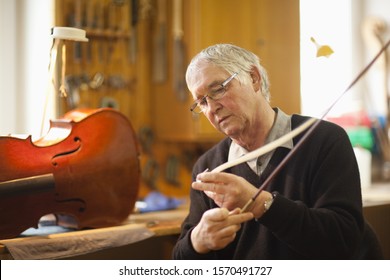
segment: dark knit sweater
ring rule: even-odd
[[[268,186],[266,190],[274,194],[275,198],[271,208],[258,220],[253,220],[243,224],[234,241],[223,249],[205,254],[199,254],[193,249],[190,239],[190,232],[197,224],[206,210],[217,207],[215,203],[202,192],[191,189],[190,194],[191,201],[189,214],[183,223],[180,237],[173,251],[173,259],[347,259],[366,258],[365,254],[367,242],[376,244],[376,240],[362,240],[367,230],[362,213],[362,202],[358,166],[349,140],[345,131],[336,125],[323,120],[308,140]],[[227,161],[231,139],[226,138],[199,158],[193,169],[193,179],[207,168],[211,170]],[[253,172],[246,163],[241,164],[224,171],[241,176],[255,186],[259,186],[289,152],[287,148],[277,148],[264,172],[260,177]],[[291,120],[292,130],[308,119],[294,114]],[[303,133],[293,139],[294,145],[299,141]]]

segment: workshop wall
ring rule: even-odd
[[[139,196],[144,196],[153,189],[168,195],[179,197],[188,195],[191,181],[191,167],[200,154],[224,136],[215,131],[204,117],[194,118],[189,111],[192,98],[185,85],[184,72],[192,56],[208,45],[223,42],[234,43],[249,49],[259,54],[270,75],[273,106],[281,106],[287,113],[299,113],[299,1],[248,0],[239,2],[232,0],[87,0],[56,0],[55,17],[56,26],[78,27],[86,30],[89,43],[67,41],[66,68],[66,83],[69,90],[69,96],[58,100],[61,114],[71,109],[89,107],[109,107],[116,108],[128,117],[138,135],[141,146],[141,161],[143,176]]]

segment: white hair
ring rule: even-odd
[[[206,61],[213,64],[218,67],[220,67],[228,72],[232,75],[234,72],[238,72],[237,80],[241,83],[251,83],[251,72],[254,66],[257,68],[261,76],[261,92],[265,99],[269,102],[270,98],[269,83],[267,72],[261,64],[258,56],[251,52],[243,48],[230,44],[215,44],[204,49],[193,58],[187,68],[186,75],[186,80],[188,84],[192,72],[197,69],[197,64],[202,61]]]

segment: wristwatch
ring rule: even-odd
[[[272,196],[264,201],[264,213],[268,211],[270,208],[274,200],[274,196],[272,193]]]

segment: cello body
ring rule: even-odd
[[[120,113],[112,109],[105,108],[93,110],[76,110],[68,112],[63,118],[50,122],[50,129],[46,136],[32,143],[31,136],[25,139],[10,137],[0,137],[0,191],[2,182],[11,182],[34,176],[47,178],[45,188],[34,189],[34,183],[29,187],[13,191],[13,186],[9,187],[7,192],[0,192],[0,239],[15,237],[25,230],[31,227],[37,227],[39,220],[42,216],[49,214],[70,216],[77,221],[77,228],[95,228],[118,225],[126,219],[132,211],[138,195],[140,174],[139,149],[136,135],[128,119]],[[53,185],[50,184],[50,174],[53,179]],[[67,135],[58,138],[54,135]]]

